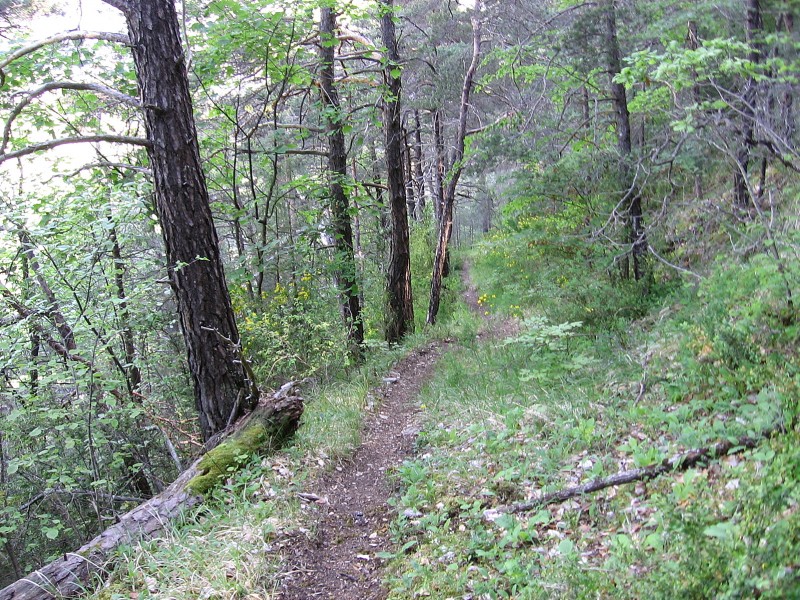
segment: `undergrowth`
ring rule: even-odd
[[[461,288],[456,275],[443,292],[440,325],[408,336],[402,345],[391,347],[376,338],[367,341],[366,361],[360,367],[331,371],[335,378],[321,379],[319,375],[301,388],[306,404],[300,428],[284,451],[265,457],[247,457],[199,508],[188,511],[180,522],[171,523],[159,538],[121,549],[115,560],[111,577],[88,597],[106,600],[161,598],[184,600],[223,598],[262,600],[279,596],[280,574],[286,567],[286,556],[300,537],[314,537],[313,526],[301,510],[298,494],[308,480],[327,470],[337,468],[359,445],[364,417],[377,401],[370,392],[392,366],[407,353],[435,338],[474,336],[476,319],[460,303]],[[425,288],[417,281],[418,296],[424,296]],[[418,249],[414,258],[421,261],[424,253]],[[418,314],[418,325],[425,319]]]
[[[800,276],[797,260],[784,269],[768,255],[758,254],[745,261],[720,261],[699,284],[650,285],[648,295],[635,284],[599,276],[591,262],[601,260],[580,245],[551,247],[538,241],[535,223],[498,232],[477,246],[471,259],[483,313],[518,319],[520,332],[505,338],[470,342],[444,358],[440,371],[420,399],[427,421],[419,440],[419,456],[396,469],[398,517],[393,526],[399,550],[388,554],[390,598],[699,598],[800,597],[800,438],[795,427],[799,378],[797,313],[786,302],[787,284],[796,289]],[[515,515],[490,510],[613,473],[656,463],[681,451],[746,436],[755,437],[775,425],[784,430],[750,450],[652,480],[606,490]]]

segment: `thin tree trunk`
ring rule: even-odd
[[[465,75],[461,98],[459,120],[454,153],[449,181],[443,195],[443,202],[436,253],[434,259],[433,269],[430,292],[430,302],[426,321],[430,325],[435,324],[440,305],[442,281],[445,271],[448,247],[453,225],[453,210],[457,185],[462,172],[470,95],[472,90],[474,77],[480,60],[482,25],[482,0],[476,0],[474,10],[471,16],[473,35],[472,59]]]
[[[235,215],[232,222],[238,257],[243,265],[247,259],[247,255],[245,247],[245,240],[242,222],[243,207],[239,198],[238,181],[238,136],[240,129],[238,122],[238,109],[237,111],[237,123],[235,128],[233,144],[232,178],[231,185],[231,197],[235,211]],[[248,277],[246,283],[246,287],[248,298],[252,303],[255,299],[252,278]]]
[[[414,211],[414,218],[418,221],[422,220],[424,213],[426,201],[425,196],[425,184],[423,168],[423,163],[424,159],[422,141],[419,111],[414,109],[414,121],[415,125],[414,136],[414,178],[416,198],[416,203]]]
[[[28,267],[32,270],[39,287],[48,304],[44,313],[57,329],[65,347],[69,350],[75,350],[77,346],[72,328],[68,323],[61,309],[60,304],[45,277],[34,250],[35,246],[27,230],[20,226],[18,234],[27,263]]]
[[[642,212],[641,194],[638,188],[631,168],[632,150],[630,116],[628,108],[626,92],[624,85],[614,80],[621,70],[621,62],[616,20],[616,9],[615,0],[607,0],[604,7],[605,41],[608,64],[608,72],[612,104],[614,110],[620,158],[620,180],[626,188],[623,204],[627,201],[625,216],[633,261],[634,278],[638,281],[644,277],[647,252],[647,241]]]
[[[694,51],[698,50],[700,46],[700,42],[696,20],[688,20],[686,43],[687,48]],[[694,176],[694,194],[696,199],[702,198],[703,193],[703,187],[702,174],[700,169],[696,169]],[[694,68],[692,71],[692,77],[694,81],[692,88],[692,98],[696,106],[700,104],[701,98],[700,86],[697,81],[697,73]]]
[[[388,96],[384,103],[385,155],[391,219],[390,255],[387,273],[387,306],[385,338],[388,343],[398,343],[414,326],[414,319],[410,264],[410,244],[405,180],[401,156],[404,144],[400,110],[401,78],[392,74],[399,66],[399,59],[394,21],[394,0],[380,0],[382,7],[381,25],[382,41],[386,48],[387,58],[383,74]],[[406,145],[406,156],[411,155]]]
[[[107,219],[109,225],[108,234],[112,247],[113,275],[118,303],[120,330],[119,334],[121,339],[124,362],[123,366],[128,392],[131,397],[138,392],[141,385],[141,373],[136,361],[136,354],[133,333],[130,323],[128,303],[124,282],[125,265],[113,217],[109,212]],[[128,448],[123,451],[123,463],[130,479],[133,490],[143,498],[152,498],[153,492],[145,473],[141,467],[136,468],[136,461],[132,449]]]
[[[108,4],[122,10],[126,17],[149,141],[148,153],[156,191],[156,204],[165,245],[169,278],[175,295],[191,373],[202,435],[206,439],[225,428],[239,410],[252,408],[258,400],[258,392],[250,369],[242,358],[239,335],[224,274],[218,239],[211,214],[208,191],[201,163],[184,55],[180,39],[178,20],[173,3],[162,0],[105,0]]]
[[[401,155],[403,166],[404,184],[406,191],[407,213],[412,215],[416,203],[413,179],[412,155],[411,146],[409,141],[410,137],[407,127],[401,126],[402,138],[402,150]]]
[[[321,10],[320,31],[322,42],[320,52],[320,87],[323,104],[326,108],[325,117],[328,134],[328,167],[330,179],[331,209],[334,234],[336,279],[341,298],[340,307],[347,331],[349,353],[356,358],[361,358],[364,333],[356,274],[352,229],[348,199],[344,191],[343,182],[347,175],[346,149],[339,98],[334,83],[334,46],[336,27],[336,18],[332,8],[324,6]]]
[[[740,142],[736,154],[736,164],[734,168],[733,189],[735,206],[743,212],[748,212],[753,200],[751,196],[749,182],[749,171],[751,151],[755,144],[755,123],[756,113],[755,106],[757,98],[758,84],[752,76],[747,78],[742,95],[741,118],[742,125]],[[749,58],[751,62],[756,63],[761,61],[762,45],[756,40],[762,29],[762,21],[760,0],[746,0],[746,40],[750,47]]]
[[[445,154],[442,123],[441,122],[441,111],[438,109],[433,112],[434,143],[435,150],[434,183],[435,183],[434,198],[435,203],[434,208],[435,219],[437,226],[441,223],[442,207],[444,203],[444,178],[446,170],[446,159]]]
[[[377,217],[378,233],[376,247],[377,254],[379,258],[379,265],[384,265],[386,261],[386,241],[389,231],[389,217],[384,200],[383,189],[375,145],[373,143],[370,147],[370,157],[372,165],[372,182],[375,186],[375,201],[377,205]]]

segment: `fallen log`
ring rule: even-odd
[[[527,501],[489,509],[484,512],[484,517],[488,520],[492,520],[505,513],[515,514],[525,512],[612,487],[639,481],[647,481],[671,472],[688,470],[702,462],[723,457],[734,451],[739,452],[756,447],[761,442],[784,430],[782,425],[776,425],[765,430],[757,437],[746,436],[733,440],[725,440],[708,447],[689,450],[657,463],[640,468],[619,472],[608,477],[595,479],[586,483],[558,490]]]
[[[116,524],[108,528],[75,552],[69,553],[12,584],[0,590],[0,600],[42,600],[73,598],[85,592],[88,585],[102,578],[114,551],[122,544],[132,544],[153,537],[172,520],[188,509],[203,502],[204,496],[229,474],[229,468],[241,465],[241,456],[275,451],[297,430],[304,407],[302,398],[294,393],[294,381],[283,387],[235,425],[232,432],[182,473],[166,490],[122,516]]]

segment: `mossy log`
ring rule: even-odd
[[[278,448],[297,430],[304,406],[302,398],[293,394],[293,383],[284,386],[273,396],[265,400],[252,412],[237,423],[230,434],[188,468],[164,491],[121,517],[117,523],[100,534],[75,552],[69,553],[1,590],[0,600],[44,600],[76,597],[82,594],[93,580],[102,579],[114,551],[122,544],[132,544],[155,536],[168,523],[187,509],[202,503],[204,496],[224,477],[240,465],[244,456],[271,452]]]

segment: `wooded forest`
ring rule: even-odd
[[[800,280],[800,134],[794,93],[800,89],[800,38],[793,25],[799,0],[180,0],[0,0],[0,588],[0,598],[310,598],[314,589],[338,598],[800,598],[800,442],[796,417],[800,395],[800,333],[794,292]],[[330,477],[347,477],[372,441],[392,438],[400,445],[384,448],[375,506],[339,509]],[[330,559],[327,543],[352,537],[354,550],[332,588],[313,574]]]

